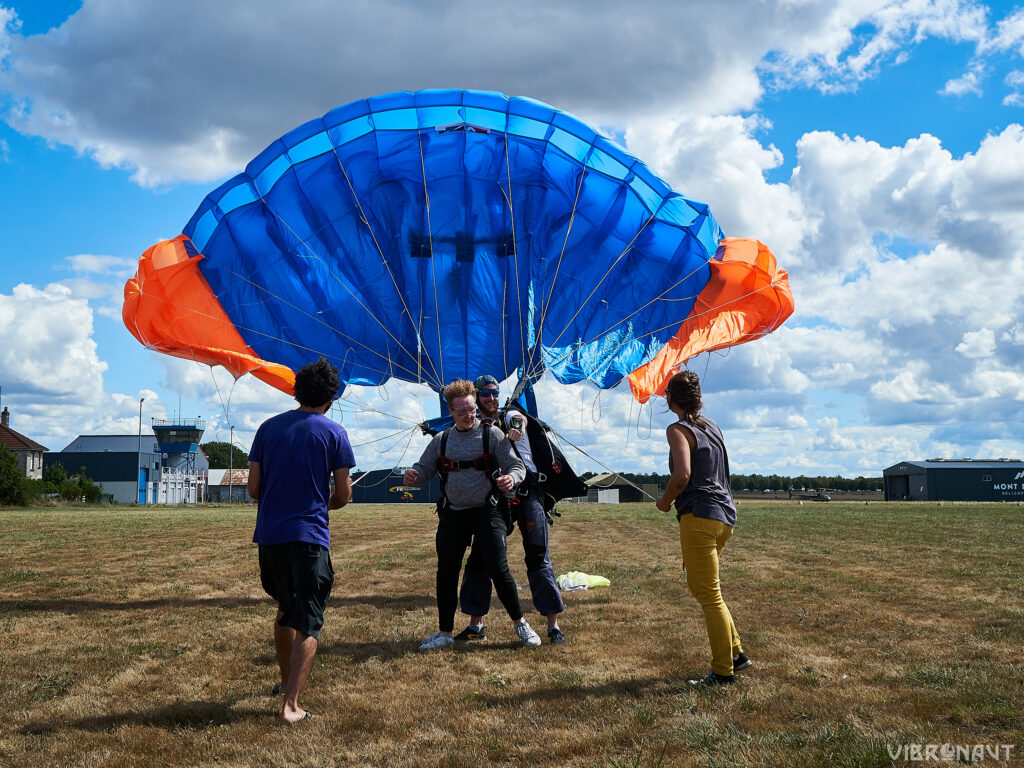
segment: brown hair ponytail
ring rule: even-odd
[[[695,372],[684,370],[675,374],[668,383],[665,390],[666,398],[683,411],[683,418],[700,427],[705,426],[705,422],[700,416],[700,412],[703,406],[699,378]]]

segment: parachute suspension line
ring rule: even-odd
[[[670,291],[687,280],[701,268],[697,267],[692,270],[635,311],[618,320],[615,324],[604,329],[593,336],[590,340],[584,341],[572,347],[568,351],[550,365],[558,365],[570,358],[581,348],[606,334],[658,300],[675,301],[686,301],[694,299],[694,296],[684,297],[677,299],[664,299],[665,295]],[[687,317],[682,317],[672,325],[680,324],[685,321]],[[657,333],[664,328],[659,328],[651,333]],[[615,348],[615,350],[621,348],[621,344]]]
[[[417,425],[410,430],[410,435],[405,447],[396,465],[392,468],[395,472],[398,467],[402,467],[402,461],[408,453],[409,448],[419,429],[419,425]]]
[[[417,329],[415,321],[398,285],[389,263],[383,253],[376,235],[371,226],[360,199],[342,161],[335,147],[334,155],[348,185],[354,200],[359,210],[360,221],[366,226],[383,265],[386,270],[398,297],[403,307],[404,312],[417,336],[418,341],[422,346],[422,340]],[[395,340],[401,350],[408,356],[412,357],[408,350],[389,333],[388,335]],[[441,386],[435,369],[434,374],[434,383]]]
[[[645,333],[632,337],[628,340],[619,343],[604,352],[609,357],[613,356],[620,349],[627,344],[652,336],[667,329],[677,327],[683,322],[690,319],[701,317],[712,312],[719,311],[724,307],[743,300],[767,289],[772,286],[765,286],[742,295],[708,310],[694,314],[689,315],[681,320],[651,330]],[[591,340],[583,342],[584,345],[590,343],[602,336],[598,333]],[[568,358],[572,353],[568,353],[553,364],[557,364]],[[757,338],[768,334],[762,333]],[[608,329],[601,333],[606,333]]]
[[[641,440],[649,440],[653,431],[653,407],[647,407],[651,404],[649,402],[646,404],[640,404],[637,419],[637,437]],[[640,428],[640,420],[645,410],[646,409],[648,416],[648,421],[646,433],[645,435],[641,435]]]
[[[534,350],[543,343],[543,328],[553,295],[564,254],[573,225],[584,180],[586,176],[586,167],[579,173],[579,180],[562,247],[556,265],[549,292],[542,308]],[[530,378],[539,370],[541,362],[537,361],[536,365],[531,364],[531,369],[527,372]],[[559,339],[566,329],[563,330],[551,345]],[[575,319],[576,315],[571,318]]]
[[[622,251],[613,261],[604,274],[584,300],[559,334],[552,342],[552,346],[557,342],[596,293],[597,291],[613,270],[623,259],[630,250],[635,242],[650,223],[656,219],[653,213],[638,230],[630,241]]]
[[[416,429],[407,427],[387,435],[360,443],[353,443],[351,447],[355,448],[362,447],[393,438],[400,435],[404,438],[409,433]],[[390,447],[384,451],[378,451],[381,452],[385,452],[390,449]]]
[[[602,417],[601,398],[602,390],[598,389],[597,395],[591,407],[591,416],[593,424],[599,423]]]
[[[427,216],[428,241],[430,249],[430,266],[435,312],[434,319],[437,332],[439,363],[441,370],[439,374],[428,354],[428,359],[434,372],[434,376],[438,389],[444,386],[442,379],[444,371],[443,356],[443,349],[440,326],[440,313],[437,290],[436,269],[436,263],[434,257],[430,200],[425,171],[425,162],[422,144],[422,132],[417,131],[417,135],[421,166],[421,173],[423,181],[425,208]]]
[[[233,378],[231,388],[228,394],[227,404],[225,404],[224,399],[214,374],[213,366],[210,366],[211,376],[213,379],[220,403],[227,423],[231,424],[230,412],[231,402],[233,395],[234,388],[237,383],[237,379]]]
[[[407,432],[410,434],[399,460],[399,466],[401,461],[405,456],[412,441],[418,431],[417,426],[389,435],[381,440],[399,436],[399,439],[384,449],[375,449],[377,453],[382,455],[388,453],[399,444]],[[367,477],[373,472],[378,470],[384,463],[383,457],[373,467],[362,474],[358,480],[361,480]],[[387,481],[388,477],[386,474],[380,481],[366,487],[374,487],[382,483]],[[395,468],[394,466],[390,469],[394,472]]]
[[[287,344],[296,348],[332,359],[338,359],[336,354],[317,350],[271,334],[236,324],[235,328],[240,331],[243,331]],[[223,317],[214,316],[194,309],[190,309],[187,311],[193,315],[211,320],[218,326],[223,324]],[[162,301],[173,306],[178,307],[174,303],[161,296],[154,294],[146,294],[148,298]]]
[[[346,290],[349,294],[360,306],[365,311],[369,317],[377,323],[381,328],[398,346],[407,356],[412,356],[404,346],[362,301],[334,272],[326,260],[315,251],[304,238],[303,239],[292,226],[266,204],[265,198],[261,195],[260,199],[267,211],[299,241],[309,254],[326,268],[328,275]],[[344,174],[358,206],[359,202],[351,183],[339,158],[338,158],[336,148],[334,153],[339,166]],[[281,297],[277,296],[267,289],[253,283],[246,278],[236,273],[232,273],[244,280],[265,291],[275,298],[295,308],[294,306],[284,301]],[[365,219],[361,206],[360,207],[360,215],[362,220],[369,226]],[[346,335],[324,323],[327,327],[343,336]],[[286,343],[290,343],[283,339],[271,337]],[[382,259],[387,267],[387,262],[383,258],[383,254],[381,254]],[[378,244],[374,235],[374,242],[376,246]],[[391,269],[388,267],[389,275]],[[371,231],[371,236],[373,236],[372,228]],[[393,275],[391,280],[394,282]],[[380,252],[379,244],[378,251]],[[293,345],[298,347],[300,345]]]
[[[230,274],[249,284],[258,290],[263,291],[279,302],[306,316],[350,342],[381,358],[388,363],[389,368],[371,369],[379,373],[388,373],[391,367],[396,367],[411,374],[411,370],[394,362],[388,355],[383,354],[313,314],[277,295],[265,287],[258,284],[247,277],[232,270]],[[368,314],[372,318],[391,336],[387,329],[359,299],[349,290],[350,294]],[[304,349],[308,349],[282,338],[265,334],[261,334],[269,338]],[[332,354],[328,356],[337,360],[337,355]],[[348,290],[342,281],[338,281]],[[395,338],[396,343],[401,343]]]
[[[303,345],[287,339],[244,326],[236,325],[237,330],[242,331],[274,340],[301,350],[332,360],[339,361],[339,365],[343,366],[346,361],[350,350],[346,351],[345,357],[339,360],[338,355],[332,352],[324,351]],[[189,313],[212,320],[219,324],[223,322],[223,318],[213,316],[193,309],[188,309]],[[387,360],[388,358],[378,353],[360,342],[345,334],[339,330],[338,334],[364,347],[370,351]],[[380,374],[388,374],[387,370],[383,368],[372,368],[365,366],[367,369]],[[231,273],[245,281],[249,282],[257,289],[262,287],[233,272]],[[155,295],[149,295],[150,297],[172,304],[163,297]],[[404,370],[412,373],[402,366],[396,366]],[[292,306],[287,302],[281,299],[282,303]],[[211,376],[214,366],[210,364]],[[198,363],[200,362],[193,357],[192,359]],[[296,308],[299,311],[304,313],[302,309]],[[226,412],[224,417],[229,418]],[[216,379],[214,379],[215,384],[216,386]],[[227,370],[226,366],[222,366]],[[274,294],[268,291],[273,296]]]
[[[630,403],[629,408],[629,413],[627,417],[627,428],[625,431],[625,441],[620,451],[620,455],[625,455],[629,444],[632,419],[632,413],[635,400],[634,398],[629,398]],[[638,413],[638,419],[639,417],[639,411]]]
[[[671,301],[687,301],[697,298],[693,296],[682,297],[678,299],[665,299],[664,297],[672,290],[683,283],[695,274],[702,267],[696,267],[646,303],[620,319],[613,325],[608,327],[593,337],[592,341],[606,334],[617,326],[622,324],[645,309],[652,304],[660,300]],[[677,321],[680,325],[687,317],[682,317]]]
[[[347,393],[338,399],[352,405],[354,411],[357,410],[368,413],[374,413],[388,417],[397,421],[401,421],[418,426],[419,422],[374,408],[358,397],[351,394]]]
[[[518,248],[515,213],[512,198],[510,160],[508,134],[504,133],[506,168],[508,179],[508,191],[502,190],[509,208],[512,226],[513,246],[513,260],[516,288],[516,298],[519,316],[519,325],[521,344],[521,359],[525,368],[527,357],[527,347],[523,319],[523,302],[521,294],[521,283],[519,271]]]
[[[384,332],[397,344],[399,349],[411,357],[414,356],[394,336],[367,305],[341,280],[324,258],[318,255],[290,224],[277,214],[270,210],[274,218],[279,221],[291,232],[293,237],[302,244],[311,257],[325,266],[334,281],[341,286]],[[232,270],[231,274],[260,290],[265,292],[277,300],[293,308],[339,335],[362,346],[381,357],[390,361],[389,357],[354,339],[317,317],[287,301],[263,286],[258,285],[250,280],[244,275]],[[276,341],[280,341],[300,349],[307,348],[288,340],[266,334],[259,334]],[[324,356],[338,357],[332,354]],[[409,370],[402,367],[403,371]],[[378,373],[386,373],[384,370]]]
[[[229,395],[229,400],[227,405],[225,404],[223,396],[220,390],[218,382],[217,382],[213,365],[209,365],[209,368],[211,375],[221,406],[222,411],[224,414],[225,420],[230,424],[229,408],[230,404],[230,392]],[[200,362],[196,360],[197,364]]]
[[[506,322],[507,303],[506,298],[508,277],[507,268],[504,270],[503,281],[501,317],[501,338],[502,356],[503,360],[502,365],[502,370],[507,372],[507,355]]]
[[[562,441],[575,449],[582,454],[590,459],[610,473],[617,474],[614,470],[579,447],[560,434],[555,429],[550,430]],[[646,492],[642,488],[626,478],[619,475],[620,479],[624,480],[628,484],[641,492],[644,496],[653,501],[657,500]]]

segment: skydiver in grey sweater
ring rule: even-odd
[[[442,391],[455,424],[448,432],[436,435],[413,467],[404,473],[405,485],[426,485],[439,470],[443,475],[444,497],[438,505],[438,528],[435,541],[438,561],[436,582],[440,631],[424,640],[418,649],[427,650],[452,646],[459,577],[466,551],[475,539],[480,543],[488,573],[523,645],[533,648],[541,644],[540,638],[524,619],[515,582],[509,571],[506,549],[507,525],[504,514],[497,504],[496,492],[508,492],[525,479],[525,467],[499,429],[488,426],[488,453],[484,453],[484,428],[476,415],[475,387],[467,380],[455,380]],[[447,434],[443,460],[441,446],[443,434]]]

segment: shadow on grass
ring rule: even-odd
[[[212,728],[241,721],[260,719],[271,720],[275,714],[273,710],[248,708],[234,709],[233,702],[189,701],[183,702],[179,701],[164,707],[81,718],[76,720],[30,723],[22,727],[21,731],[26,734],[45,735],[70,729],[100,732],[131,725],[153,726],[172,730]]]
[[[68,614],[77,614],[90,611],[151,610],[167,608],[216,608],[231,609],[255,606],[266,606],[271,609],[274,603],[270,597],[243,597],[187,598],[170,597],[148,600],[131,600],[127,601],[66,599],[44,600],[10,600],[0,601],[0,613],[37,612],[51,611]],[[369,605],[379,609],[413,610],[432,606],[436,603],[433,597],[426,595],[367,595],[363,596],[332,596],[327,604],[331,607],[340,607],[358,605]]]
[[[521,650],[525,653],[534,653],[538,651],[523,649],[522,642],[516,639],[510,639],[506,642],[490,640],[483,642],[458,643],[453,647],[434,650],[427,652],[421,652],[417,649],[424,638],[420,636],[411,636],[406,639],[391,641],[353,642],[326,642],[318,647],[318,654],[345,657],[356,663],[364,663],[370,659],[389,660],[412,655],[428,658],[435,654],[486,654],[500,651]],[[268,653],[254,659],[259,664],[269,664],[275,661]]]
[[[611,680],[604,683],[591,685],[575,684],[557,684],[523,693],[495,694],[481,694],[473,697],[480,705],[507,707],[511,704],[518,706],[527,701],[551,702],[566,699],[574,702],[589,698],[597,698],[636,699],[650,697],[670,697],[685,692],[682,680],[664,677],[648,677]]]

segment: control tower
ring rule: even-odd
[[[200,441],[205,429],[205,421],[198,419],[188,419],[178,418],[174,420],[156,419],[152,420],[152,428],[161,452],[167,456],[163,463],[165,467],[177,469],[190,475],[196,472],[196,456],[199,450]]]

